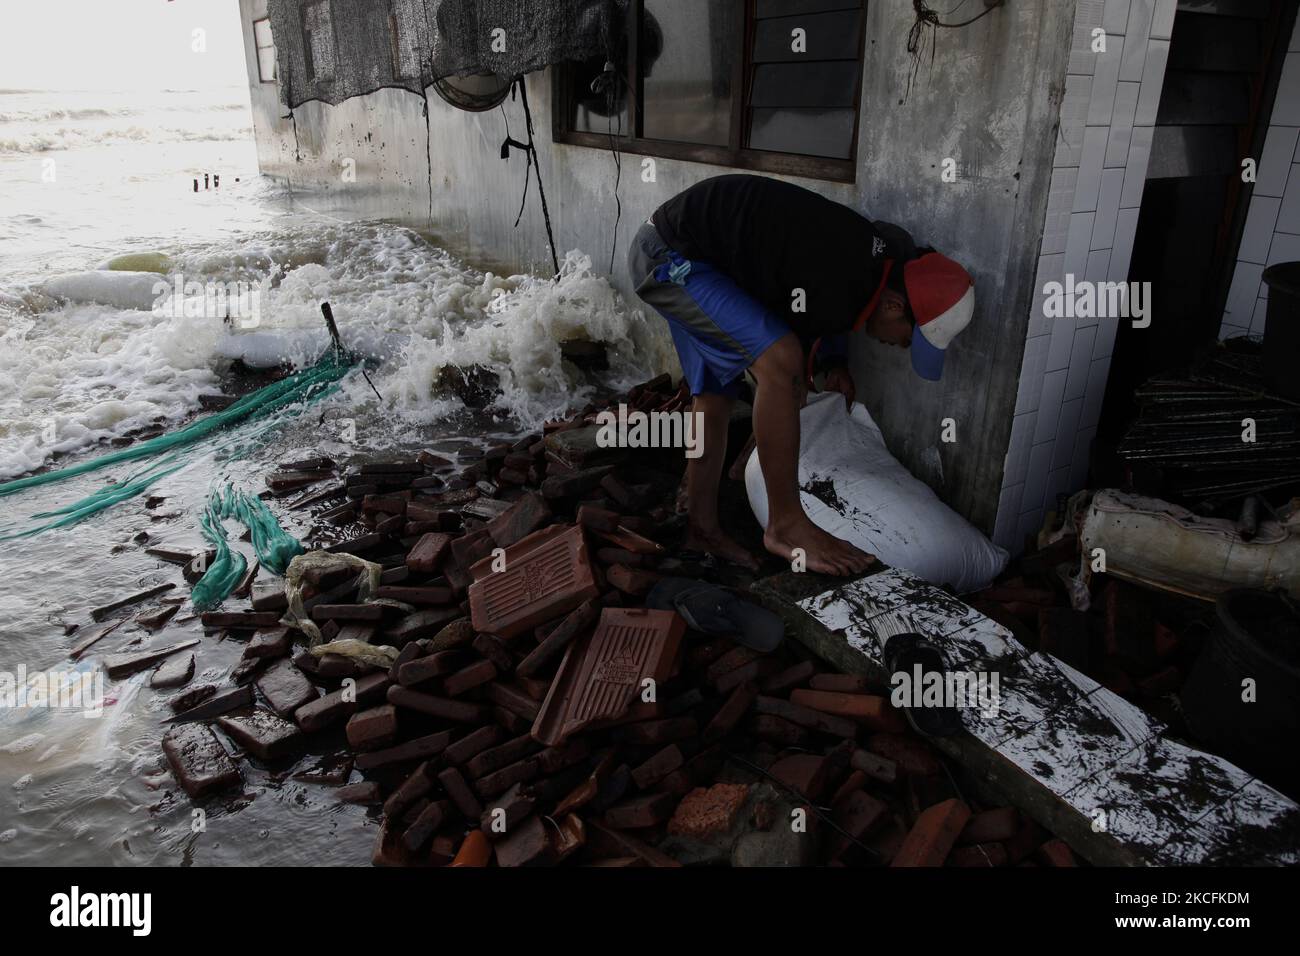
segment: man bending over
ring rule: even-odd
[[[639,296],[666,320],[703,425],[702,454],[687,465],[688,546],[754,568],[756,559],[720,529],[718,497],[730,408],[742,374],[748,370],[755,379],[754,430],[770,507],[763,545],[772,553],[789,561],[800,548],[810,570],[839,575],[859,574],[873,562],[873,557],[816,526],[803,511],[797,481],[800,442],[799,415],[813,370],[826,370],[826,385],[852,401],[855,388],[844,364],[846,332],[862,331],[887,344],[910,347],[914,370],[928,381],[940,378],[946,346],[971,320],[974,306],[973,280],[959,264],[931,250],[917,251],[909,235],[894,225],[873,222],[855,211],[795,185],[760,176],[726,175],[702,181],[664,203],[638,231],[629,254],[629,267]]]

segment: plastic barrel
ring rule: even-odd
[[[1198,742],[1292,796],[1300,789],[1300,747],[1295,746],[1300,729],[1300,613],[1276,591],[1241,589],[1225,592],[1217,602],[1217,625],[1195,663],[1179,696],[1190,731]],[[1253,694],[1247,694],[1247,680],[1253,681]]]
[[[1300,262],[1286,262],[1272,265],[1263,272],[1263,279],[1269,290],[1263,346],[1262,362],[1265,378],[1279,395],[1300,400],[1300,376],[1296,375],[1295,365],[1300,352]]]

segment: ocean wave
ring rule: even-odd
[[[196,127],[166,127],[133,125],[128,127],[92,128],[64,127],[46,131],[33,131],[13,136],[4,136],[4,129],[0,126],[0,153],[18,154],[47,152],[119,143],[140,142],[160,143],[169,142],[237,141],[252,138],[252,128],[248,126],[234,126],[214,128]]]
[[[171,259],[184,279],[254,282],[260,293],[260,322],[251,333],[285,345],[283,359],[299,366],[315,361],[323,340],[320,302],[330,300],[346,344],[392,343],[371,377],[384,398],[379,402],[358,374],[346,379],[334,413],[356,418],[359,432],[377,443],[441,421],[464,407],[457,397],[438,387],[443,368],[479,366],[494,374],[501,389],[490,411],[528,429],[586,403],[596,385],[625,386],[673,366],[671,343],[663,329],[629,306],[580,251],[565,256],[559,281],[527,275],[502,276],[473,269],[408,229],[378,222],[303,227],[174,250]],[[198,396],[218,387],[231,337],[220,320],[164,315],[85,304],[59,304],[29,291],[0,293],[0,481],[42,466],[58,452],[73,452],[160,420],[171,426],[199,409]],[[604,343],[611,367],[597,382],[565,360],[560,345],[571,338]]]

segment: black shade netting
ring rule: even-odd
[[[438,78],[488,73],[510,78],[556,63],[607,56],[623,42],[627,0],[270,0],[268,5],[282,102],[290,109],[314,99],[333,104],[386,87],[401,88],[420,94]]]

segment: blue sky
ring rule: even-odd
[[[204,89],[246,83],[238,0],[4,0],[0,36],[0,89]],[[193,30],[206,32],[206,53],[193,52]]]

